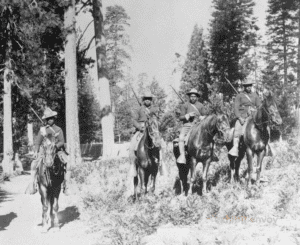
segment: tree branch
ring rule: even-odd
[[[95,36],[93,36],[93,39],[92,37],[86,48],[80,52],[83,54],[83,58],[84,57],[86,53],[89,49],[92,43],[95,38]]]
[[[88,0],[85,2],[81,1],[83,5],[81,7],[76,13],[76,15],[78,15],[82,9],[83,9],[90,4],[91,5],[92,4],[90,0]]]
[[[86,27],[85,29],[80,36],[77,42],[79,47],[80,43],[80,42],[88,28],[91,24],[92,23],[95,21],[93,19]]]

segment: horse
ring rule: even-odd
[[[136,201],[138,197],[137,187],[140,179],[140,193],[147,194],[147,187],[150,175],[151,176],[152,184],[151,192],[153,193],[155,190],[156,177],[158,172],[158,168],[160,163],[160,153],[159,153],[161,145],[161,139],[159,131],[158,119],[155,113],[150,113],[149,118],[145,123],[145,128],[144,133],[137,147],[135,164],[138,175],[134,177],[134,197]]]
[[[195,184],[195,169],[198,162],[202,162],[203,166],[203,172],[202,176],[203,182],[203,192],[207,194],[207,173],[214,154],[214,150],[216,135],[220,144],[228,140],[229,132],[230,129],[229,122],[227,115],[223,114],[212,114],[203,119],[200,123],[197,124],[191,129],[186,148],[186,157],[187,161],[186,164],[180,164],[176,162],[178,168],[179,174],[179,178],[182,184],[183,190],[186,196],[190,193],[191,194]],[[176,159],[178,158],[180,154],[178,146],[174,144],[173,152]],[[190,171],[190,177],[187,176]]]
[[[42,155],[42,159],[38,169],[38,176],[37,176],[39,191],[43,208],[42,219],[42,231],[46,233],[51,226],[53,221],[53,228],[59,228],[58,211],[59,207],[58,205],[58,201],[61,189],[61,184],[63,183],[64,179],[65,170],[63,164],[56,153],[57,151],[55,144],[55,139],[53,136],[52,139],[45,138],[42,143],[41,148]]]
[[[251,177],[253,172],[253,159],[255,154],[257,157],[257,167],[256,169],[257,173],[256,184],[259,185],[263,159],[266,154],[267,150],[268,143],[270,139],[270,130],[267,128],[273,126],[282,124],[282,120],[278,111],[277,105],[273,95],[270,91],[264,95],[261,106],[246,120],[244,127],[244,134],[241,138],[239,146],[239,152],[238,157],[234,157],[228,154],[228,156],[230,163],[230,182],[232,183],[235,181],[239,182],[239,172],[240,164],[246,153],[248,165],[248,178],[247,185],[250,186],[252,185],[251,181]],[[233,140],[226,145],[229,152],[233,145]],[[234,128],[235,123],[237,119],[234,119],[231,123],[231,127]]]

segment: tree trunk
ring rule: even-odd
[[[298,4],[298,46],[297,63],[297,85],[298,89],[297,100],[296,119],[298,126],[298,139],[300,143],[300,4]]]
[[[287,48],[286,33],[285,28],[286,30],[286,22],[285,24],[286,20],[284,18],[283,20],[283,51],[284,67],[284,79],[283,92],[285,95],[285,91],[287,84]]]
[[[64,24],[67,31],[66,41],[65,46],[65,77],[66,111],[66,134],[67,150],[69,154],[68,164],[72,165],[81,163],[81,158],[79,134],[78,106],[78,98],[76,57],[76,39],[75,26],[76,22],[75,17],[75,0],[70,0],[69,5],[65,11],[64,16]]]
[[[103,140],[103,149],[102,158],[107,158],[112,157],[112,151],[114,143],[113,118],[110,93],[109,80],[107,79],[106,62],[106,44],[104,35],[103,30],[103,16],[101,11],[102,5],[102,0],[93,0],[93,8],[94,28],[95,32],[96,52],[97,67],[98,81],[98,89],[99,89],[97,98],[100,105],[101,115],[101,120]]]
[[[9,39],[6,55],[6,59],[4,73],[4,84],[3,107],[4,118],[3,125],[3,164],[2,162],[4,176],[5,175],[9,176],[13,174],[13,160],[12,162],[13,155],[13,151],[12,128],[12,110],[11,97],[12,99],[11,92],[11,83],[12,77],[11,68],[10,53],[12,44],[10,40]]]

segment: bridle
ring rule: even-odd
[[[146,148],[150,149],[154,149],[152,148],[158,147],[154,144],[153,139],[155,134],[159,135],[158,125],[154,125],[158,127],[156,127],[154,128],[150,125],[154,123],[153,120],[152,121],[150,117],[146,122],[145,125],[146,123],[146,129],[144,130],[148,131],[149,137],[151,138],[152,146],[147,145],[146,141],[145,144]]]
[[[230,130],[229,124],[228,126],[224,121],[219,122],[219,119],[217,115],[216,130],[217,132],[215,133],[214,134],[215,128],[211,133],[207,128],[206,131],[210,136],[214,137],[216,133],[220,134],[221,133],[222,133],[224,137],[225,136],[227,131]],[[217,141],[221,143],[226,141],[226,139],[222,140],[219,140]]]

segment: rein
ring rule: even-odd
[[[149,124],[149,121],[147,121],[146,124],[146,134],[148,133],[149,138],[151,139],[152,145],[152,146],[147,145],[146,141],[145,144],[145,145],[147,149],[152,149],[156,147],[154,143],[153,144],[153,139],[152,134],[155,133],[159,134],[159,130],[157,129],[154,130]],[[149,128],[151,128],[151,133],[149,129]]]

